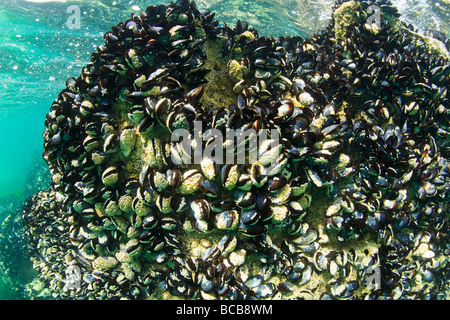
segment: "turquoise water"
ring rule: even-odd
[[[1,58],[0,65],[1,79],[0,108],[1,112],[0,121],[0,138],[2,150],[1,166],[0,198],[12,195],[23,195],[25,181],[33,163],[44,163],[39,156],[42,152],[42,140],[41,136],[44,129],[43,122],[46,110],[62,87],[66,78],[77,73],[82,64],[85,64],[89,57],[88,51],[93,49],[94,38],[90,33],[79,30],[72,31],[67,28],[56,28],[48,23],[52,17],[41,14],[31,14],[30,8],[20,7],[13,11],[10,3],[6,9],[3,3],[0,7],[0,48]],[[88,49],[87,43],[91,44]]]
[[[64,87],[65,80],[70,77],[77,77],[82,67],[90,61],[90,55],[98,45],[103,44],[103,34],[120,21],[127,20],[132,12],[138,12],[145,9],[147,5],[160,4],[161,1],[36,1],[12,1],[0,0],[0,146],[1,150],[0,165],[0,222],[7,216],[14,212],[19,212],[23,201],[37,191],[49,187],[49,176],[46,170],[46,165],[41,156],[43,148],[42,133],[44,129],[44,120],[52,102]],[[240,0],[224,1],[197,1],[198,7],[204,7],[216,12],[216,17],[221,21],[233,23],[238,19],[245,20],[258,29],[261,35],[292,35],[308,36],[326,26],[330,17],[333,0],[319,1],[288,0],[268,1],[244,1]],[[428,29],[437,30],[450,37],[450,30],[448,13],[450,9],[444,2],[432,1],[413,1],[400,0],[392,2],[399,7],[405,21],[412,23],[423,31]],[[70,29],[66,23],[70,16],[66,9],[71,5],[78,5],[81,11],[80,29]],[[16,298],[8,293],[3,288],[0,292],[0,298]],[[5,287],[4,281],[0,279],[0,287]]]

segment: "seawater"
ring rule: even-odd
[[[38,191],[50,187],[50,177],[46,165],[41,156],[43,149],[42,133],[44,129],[45,116],[57,95],[65,86],[65,80],[70,77],[78,77],[82,68],[90,61],[90,56],[103,41],[103,34],[119,22],[128,19],[132,12],[137,13],[144,10],[149,5],[164,4],[164,1],[110,1],[102,0],[90,1],[0,0],[0,197],[0,223],[9,215],[20,217],[23,201]],[[258,30],[260,34],[275,37],[284,35],[308,37],[326,26],[331,16],[333,0],[306,1],[302,0],[255,1],[245,0],[201,0],[196,2],[199,8],[206,8],[216,12],[216,18],[233,26],[238,19],[246,21]],[[449,15],[450,10],[448,1],[404,0],[392,1],[399,9],[405,22],[411,23],[421,31],[436,30],[450,37]],[[16,299],[21,297],[8,288],[10,282],[0,273],[0,299]],[[72,12],[68,8],[73,5],[80,9],[80,25],[74,28],[70,23]],[[2,228],[2,236],[14,236],[11,230]],[[17,260],[22,253],[17,253]]]

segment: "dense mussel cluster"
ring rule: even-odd
[[[400,23],[396,9],[387,1],[337,1],[331,26],[309,38],[261,36],[241,20],[233,28],[214,20],[214,13],[198,9],[194,2],[183,0],[151,7],[112,28],[78,79],[69,79],[45,118],[44,155],[52,174],[52,189],[32,201],[39,203],[50,197],[58,207],[49,213],[36,204],[23,212],[36,267],[47,284],[55,273],[63,278],[65,268],[77,264],[83,277],[78,288],[67,289],[62,278],[51,283],[54,298],[97,299],[132,298],[247,299],[448,298],[448,259],[449,121],[449,100],[450,68],[447,59],[431,52]],[[196,163],[195,148],[217,146],[214,135],[201,134],[211,129],[225,137],[230,128],[239,134],[220,145],[224,155],[235,157],[242,146],[250,153],[243,163],[218,161],[216,156],[204,156]],[[201,137],[190,147],[172,138],[179,128]],[[381,25],[369,24],[367,9],[374,4],[381,10]],[[272,133],[260,143],[251,162],[252,139],[261,136],[263,131]],[[335,34],[340,17],[353,14],[341,35]]]

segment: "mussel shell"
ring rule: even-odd
[[[239,221],[239,213],[235,210],[227,210],[229,211],[224,211],[216,215],[216,225],[218,229],[225,229],[229,230],[234,229],[236,228]]]
[[[266,228],[265,224],[260,221],[256,223],[252,224],[243,224],[241,219],[238,227],[239,231],[243,234],[251,237],[258,236],[263,234],[266,232]]]
[[[200,182],[200,184],[199,189],[206,195],[210,197],[216,197],[219,195],[220,191],[218,184],[213,181],[209,180],[204,180]]]
[[[261,193],[258,193],[256,197],[256,208],[259,212],[263,213],[267,211],[269,209],[272,202],[270,197],[265,194]]]
[[[206,200],[202,199],[198,199],[191,202],[190,206],[195,218],[199,220],[208,221],[210,216],[210,206],[208,202]]]
[[[253,225],[260,221],[261,219],[261,214],[256,210],[251,209],[249,210],[243,210],[240,215],[240,220],[242,224],[247,225]]]

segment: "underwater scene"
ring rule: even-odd
[[[0,300],[378,300],[445,300],[450,298],[450,120],[450,0],[415,0],[264,0],[92,1],[0,0],[0,139],[2,151],[0,161]]]

